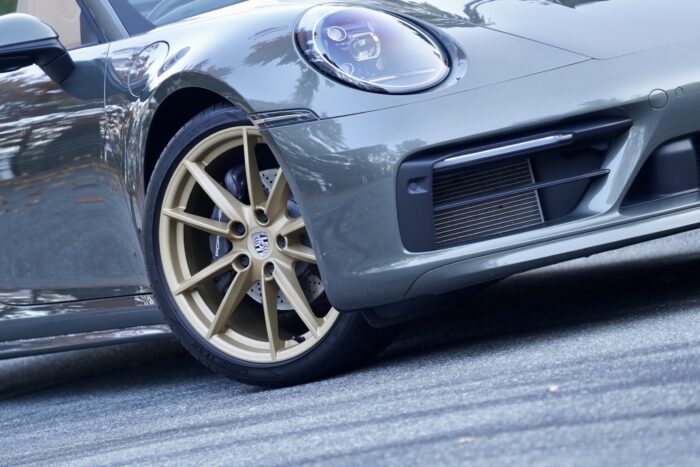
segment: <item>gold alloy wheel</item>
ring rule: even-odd
[[[292,217],[287,209],[290,191],[281,168],[276,168],[276,175],[270,187],[263,185],[257,153],[260,148],[267,149],[259,132],[254,127],[236,127],[219,131],[207,137],[190,149],[174,171],[164,194],[160,216],[159,237],[161,262],[168,286],[182,314],[194,330],[212,345],[232,357],[255,363],[279,362],[301,355],[320,341],[336,321],[339,313],[326,302],[308,294],[299,280],[300,269],[317,271],[315,255],[307,240],[304,221],[301,217]],[[225,167],[237,165],[244,164],[249,204],[239,201],[217,181]],[[231,249],[213,262],[209,245],[210,235],[228,242]],[[224,294],[217,289],[215,282],[226,274],[234,274]],[[217,206],[225,219],[211,217],[211,208]],[[258,302],[250,296],[253,288],[260,292]],[[319,275],[312,275],[315,284],[320,287]],[[288,312],[280,308],[279,303],[286,303]]]

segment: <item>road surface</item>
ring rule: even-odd
[[[139,344],[0,362],[0,464],[77,465],[123,464],[278,465],[414,465],[420,463],[474,465],[621,465],[700,465],[700,230],[516,276],[454,307],[450,312],[405,325],[400,338],[369,367],[314,383],[286,389],[264,390],[233,383],[204,369],[172,342]]]

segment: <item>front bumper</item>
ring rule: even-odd
[[[641,167],[656,147],[670,140],[700,131],[700,61],[695,57],[700,41],[695,40],[607,60],[592,60],[546,72],[422,102],[377,111],[266,130],[266,136],[285,170],[300,205],[316,250],[329,299],[337,309],[348,310],[381,305],[423,295],[439,293],[493,280],[537,267],[700,226],[700,196],[695,192],[621,211],[620,206]],[[588,193],[582,202],[591,215],[577,220],[454,247],[426,252],[410,252],[403,246],[397,214],[397,172],[402,162],[412,154],[449,144],[458,144],[548,125],[578,116],[594,114],[616,108],[634,121],[632,128],[612,146],[603,163],[609,176]],[[669,98],[666,103],[656,97],[651,106],[649,95],[655,90],[663,90]]]

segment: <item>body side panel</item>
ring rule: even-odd
[[[99,45],[70,51],[77,67],[69,78],[60,85],[53,82],[36,66],[0,75],[0,218],[2,222],[2,241],[0,246],[0,302],[23,304],[90,299],[144,292],[148,286],[138,239],[130,223],[130,208],[126,194],[121,160],[105,152],[104,127],[104,69],[108,45]]]

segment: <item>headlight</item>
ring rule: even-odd
[[[328,76],[368,91],[390,93],[409,93],[427,89],[443,81],[449,72],[448,60],[440,45],[431,35],[407,21],[387,13],[361,7],[352,7],[333,5],[322,5],[310,9],[302,17],[297,27],[296,36],[298,45],[313,65]]]

